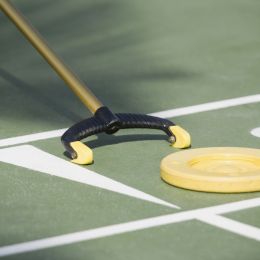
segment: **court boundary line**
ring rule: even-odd
[[[260,127],[258,127],[253,129],[249,132],[254,136],[257,137],[260,137]]]
[[[252,239],[259,241],[260,241],[260,228],[255,227],[248,224],[243,223],[229,218],[218,215],[210,214],[204,214],[204,215],[197,218],[199,220],[203,222],[214,226],[224,230],[229,231],[238,235],[239,235]]]
[[[223,229],[232,232],[236,231],[235,233],[260,242],[260,228],[255,227],[232,220],[218,215],[256,207],[260,206],[260,198],[251,199],[235,202],[227,203],[215,206],[179,212],[177,213],[165,215],[118,224],[105,226],[93,229],[71,233],[20,243],[0,247],[0,257],[8,256],[50,248],[86,241],[130,232],[172,224],[196,219],[203,222]],[[213,220],[208,218],[213,215]],[[239,230],[234,230],[239,226]]]
[[[199,104],[185,107],[172,109],[154,113],[150,113],[149,115],[156,116],[163,118],[168,118],[181,116],[210,111],[232,107],[248,104],[256,103],[260,102],[260,93],[255,95],[245,96],[236,98],[228,99]],[[68,128],[64,128],[62,129],[54,130],[37,133],[19,136],[8,138],[0,139],[0,147],[10,146],[15,145],[22,144],[35,141],[44,140],[61,136]]]
[[[256,103],[260,102],[260,94],[255,94],[257,95],[253,95],[240,97],[229,99],[227,99],[216,101],[189,106],[181,108],[172,109],[159,112],[150,114],[151,115],[160,117],[165,118],[176,117],[180,116],[193,114],[203,112],[213,111],[216,110],[232,107],[249,104]]]
[[[152,195],[137,188],[133,187],[94,171],[76,164],[74,164],[64,159],[44,151],[32,145],[22,145],[9,147],[0,149],[0,162],[4,162],[16,166],[22,167],[31,171],[60,178],[67,181],[78,182],[76,183],[87,185],[109,191],[136,199],[141,200],[163,206],[169,207],[173,209],[180,209],[179,206]]]

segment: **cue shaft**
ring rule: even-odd
[[[17,10],[13,4],[7,0],[0,0],[0,7],[6,15],[15,25],[23,34],[36,49],[45,59],[52,67],[57,73],[67,84],[72,90],[80,99],[87,108],[93,113],[99,108],[103,106],[103,105],[91,91],[72,71],[55,53],[48,45],[48,44],[39,33],[26,19],[19,10]]]

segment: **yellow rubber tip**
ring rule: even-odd
[[[172,125],[169,129],[175,137],[176,139],[175,143],[172,144],[173,147],[178,148],[186,148],[191,146],[191,138],[189,133],[185,130],[179,126],[177,125],[173,126]]]
[[[84,164],[89,164],[93,163],[93,153],[91,149],[87,146],[81,142],[80,141],[70,142],[71,147],[75,150],[77,154],[77,158],[70,161],[77,164],[86,165]]]
[[[161,178],[168,183],[175,186],[187,189],[207,192],[230,193],[234,193],[260,191],[260,150],[258,149],[231,147],[217,147],[215,148],[205,148],[193,149],[177,152],[166,156],[161,162],[160,171],[161,169]]]

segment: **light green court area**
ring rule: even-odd
[[[113,112],[140,113],[151,113],[216,101],[260,94],[259,74],[260,64],[260,2],[252,0],[212,0],[184,1],[170,0],[160,1],[150,0],[116,1],[94,0],[88,1],[12,0],[47,40],[51,46]],[[102,134],[85,139],[86,144],[93,148],[95,163],[89,166],[77,166],[94,172],[163,201],[177,205],[180,209],[172,208],[135,197],[55,176],[2,161],[1,150],[25,144],[0,147],[0,254],[5,246],[140,220],[236,202],[260,199],[260,192],[237,194],[221,194],[190,191],[171,186],[160,180],[159,169],[162,158],[178,150],[170,147],[166,136],[160,131],[134,129],[120,131],[113,136]],[[152,227],[73,243],[6,256],[7,259],[166,259],[260,259],[260,239],[259,204],[253,207],[219,214],[237,223],[245,223],[250,230],[241,234],[208,224],[195,218],[177,223],[159,224]],[[0,144],[3,139],[66,128],[81,120],[91,116],[88,111],[4,15],[0,12],[0,87],[1,93],[0,112]],[[249,134],[251,130],[260,127],[260,101],[242,105],[180,116],[169,119],[186,129],[192,135],[192,148],[224,146],[259,148],[260,138]],[[64,149],[58,136],[26,143],[65,162],[69,160],[64,154]],[[32,162],[38,158],[32,156]]]

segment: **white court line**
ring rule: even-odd
[[[11,147],[8,148],[0,149],[0,161],[22,167],[41,173],[47,174],[73,181],[97,187],[122,194],[143,200],[166,206],[168,207],[180,209],[178,206],[160,199],[151,195],[109,178],[88,169],[72,163],[68,161],[43,151],[31,145],[23,145],[19,146]]]
[[[241,210],[252,208],[260,206],[260,197],[258,198],[250,199],[236,202],[225,204],[209,207],[205,208],[205,209],[199,209],[200,212],[204,214],[204,210],[205,210],[205,213],[210,214],[224,214],[234,212]]]
[[[176,223],[201,218],[206,215],[212,215],[237,211],[260,206],[260,198],[255,198],[253,199],[230,203],[204,208],[192,210],[166,215],[155,217],[124,223],[102,227],[94,229],[88,230],[52,237],[16,244],[0,247],[0,257],[28,252],[75,243],[94,239],[101,238],[124,233],[156,227],[164,225]],[[258,240],[258,232],[253,228],[251,229],[246,229],[246,236]],[[245,235],[242,231],[238,234]],[[216,221],[210,224],[216,225]],[[220,227],[224,228],[225,224]],[[230,229],[229,231],[234,231]]]
[[[13,145],[22,144],[35,141],[44,140],[52,138],[59,137],[68,129],[66,128],[62,129],[50,131],[47,131],[38,133],[20,136],[16,137],[8,138],[0,140],[0,147],[9,146]]]
[[[160,112],[150,114],[150,115],[157,116],[163,118],[168,118],[186,115],[192,114],[209,111],[221,109],[231,107],[243,105],[247,104],[260,102],[260,94],[255,95],[247,96],[237,98],[229,99],[218,101],[201,104],[197,105],[180,108],[168,110]]]
[[[198,220],[203,221],[203,222],[217,227],[231,232],[236,234],[241,235],[254,240],[260,241],[260,228],[259,228],[246,224],[227,218],[222,216],[209,214],[205,214],[202,216],[197,218]]]
[[[150,114],[149,115],[157,116],[163,118],[170,118],[197,113],[215,110],[247,104],[260,102],[260,94],[256,94],[258,95],[254,95],[236,98],[223,100],[212,102],[191,106],[163,111]],[[9,138],[4,139],[0,140],[0,147],[21,144],[41,140],[58,137],[62,135],[66,131],[66,127],[65,129],[61,129],[57,130],[49,131],[21,136]]]
[[[253,129],[252,129],[250,133],[255,136],[258,137],[260,137],[260,127],[257,128]]]

